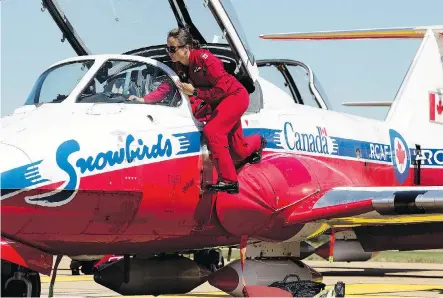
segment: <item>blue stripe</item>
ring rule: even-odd
[[[391,148],[390,144],[386,144],[371,142],[335,137],[328,137],[333,141],[333,146],[329,155],[342,157],[357,158],[357,148],[360,152],[360,158],[367,160],[380,161],[392,165]],[[51,180],[42,178],[39,171],[38,166],[43,160],[21,166],[1,173],[1,190],[22,189],[46,182]],[[177,155],[182,155],[200,152],[201,140],[202,133],[198,131],[174,134],[172,135],[179,140],[180,146]],[[244,128],[243,132],[245,136],[249,136],[258,134],[266,138],[267,142],[266,148],[284,150],[286,149],[281,142],[282,136],[282,130],[263,128]],[[422,162],[422,166],[434,166],[443,167],[443,148],[437,149],[431,149],[423,148],[425,155],[428,159]],[[416,156],[416,149],[410,149],[411,161],[414,161]]]
[[[379,143],[369,142],[335,137],[331,137],[331,139],[334,139],[337,146],[337,152],[332,154],[345,157],[357,158],[357,149],[361,150],[360,151],[360,158],[365,159],[377,161],[383,161],[388,163],[392,163],[392,160],[390,152],[390,145]]]
[[[42,160],[32,163],[16,168],[1,173],[1,189],[22,189],[48,181],[48,179],[42,179],[39,172],[38,167]]]
[[[269,129],[263,128],[245,128],[247,129],[243,129],[243,132],[244,136],[250,136],[256,134],[258,134],[262,136],[267,139],[267,144],[266,148],[273,149],[284,149],[280,141],[280,137],[282,132],[282,130]]]
[[[200,144],[201,132],[197,131],[192,131],[194,132],[181,133],[177,134],[173,134],[173,136],[177,138],[180,144],[180,149],[177,153],[177,155],[181,155],[186,154],[199,152],[200,150]]]
[[[422,160],[421,165],[424,166],[428,166],[428,165],[432,166],[436,166],[443,167],[443,148],[439,149],[433,149],[423,148],[422,150],[422,154],[420,154],[426,158],[426,160]],[[415,148],[411,148],[410,151],[411,156],[412,160],[415,160],[417,153]]]

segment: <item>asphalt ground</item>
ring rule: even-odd
[[[323,275],[323,282],[328,286],[333,286],[338,280],[346,283],[346,297],[443,297],[443,264],[364,262],[355,262],[351,263],[339,262],[330,263],[326,261],[305,261],[306,264],[311,266]],[[89,275],[72,276],[69,266],[70,259],[64,258],[61,263],[58,272],[54,289],[54,297],[60,296],[81,297],[119,297],[120,295],[94,282],[93,277]],[[205,283],[188,294],[171,296],[165,295],[160,297],[232,297],[222,292]],[[50,277],[41,275],[42,285],[42,297],[48,297]],[[134,297],[155,297],[153,296],[130,296]]]

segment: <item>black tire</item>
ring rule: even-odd
[[[27,291],[26,285],[23,281],[19,280],[14,280],[9,283],[6,289],[4,289],[6,282],[12,275],[1,275],[2,281],[1,297],[26,297]],[[32,286],[31,297],[40,297],[41,293],[41,283],[40,276],[36,271],[32,271],[27,274],[25,278],[26,278],[31,282]]]
[[[219,270],[224,267],[224,260],[221,249],[205,249],[207,250],[202,250],[195,253],[194,254],[194,260],[197,264],[202,265],[213,272]]]
[[[92,275],[93,273],[93,269],[95,262],[93,261],[85,261],[81,263],[81,272],[86,275]]]
[[[78,269],[73,269],[71,270],[72,274],[73,275],[80,275],[80,270]]]
[[[72,274],[73,275],[80,275],[80,268],[81,264],[80,262],[75,260],[71,260],[70,267]]]

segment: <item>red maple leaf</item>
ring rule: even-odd
[[[402,147],[400,142],[398,142],[398,145],[396,151],[396,155],[399,161],[399,164],[404,164],[406,154],[405,153],[405,152]]]
[[[439,103],[436,107],[437,108],[437,112],[440,116],[443,112],[443,108],[442,99],[441,100],[440,98]]]

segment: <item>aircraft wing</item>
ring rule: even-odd
[[[438,249],[443,247],[443,187],[438,187],[345,187],[335,188],[324,194],[316,203],[310,211],[294,213],[290,215],[287,221],[287,225],[302,223],[315,222],[325,224],[333,229],[352,229],[365,252],[392,250],[417,250]]]
[[[370,102],[343,102],[342,105],[345,106],[354,106],[371,107],[387,107],[392,105],[392,102],[390,101],[374,101]]]
[[[308,32],[293,32],[283,33],[261,34],[259,38],[273,40],[337,40],[370,39],[414,39],[423,38],[427,29],[432,29],[438,32],[443,32],[443,26],[423,26],[423,27],[379,28],[367,29],[345,30]]]
[[[290,225],[311,222],[324,222],[331,226],[349,227],[367,225],[378,225],[435,222],[443,222],[443,186],[430,186],[428,187],[343,187],[333,188],[322,196],[316,203],[311,210],[291,214],[287,220],[286,225]]]

